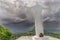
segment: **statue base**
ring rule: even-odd
[[[40,37],[35,36],[31,38],[34,40],[49,40],[49,37],[48,36]]]

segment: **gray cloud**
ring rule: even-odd
[[[33,16],[33,12],[34,10],[30,9],[33,8],[33,7],[30,8],[23,5],[23,1],[21,5],[20,1],[19,2],[17,1],[18,2],[18,5],[17,5],[13,3],[13,4],[9,2],[6,1],[2,1],[0,0],[0,2],[1,4],[0,4],[0,24],[4,25],[5,27],[11,29],[12,31],[16,31],[17,32],[18,31],[19,32],[19,31],[22,31],[22,29],[24,29],[23,31],[25,30],[30,30],[34,24],[34,16]],[[48,1],[44,3],[43,5],[46,5],[48,7],[47,9],[44,9],[44,11],[43,10],[42,17],[43,17],[43,20],[45,20],[43,22],[44,23],[44,26],[46,29],[48,29],[48,30],[55,30],[56,29],[56,30],[59,30],[60,29],[60,18],[59,18],[60,17],[60,5],[59,4],[60,4],[60,2],[57,1],[57,2],[51,2],[51,1]],[[37,5],[36,8],[39,6]],[[55,27],[54,25],[56,25]],[[40,10],[40,9],[37,9]],[[52,25],[52,24],[54,24]],[[57,26],[59,26],[57,27]],[[19,28],[21,28],[19,29]],[[48,26],[49,25],[49,26]],[[17,30],[17,31],[16,31]]]

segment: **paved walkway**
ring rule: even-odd
[[[23,36],[17,39],[18,40],[32,40],[32,37],[30,36]],[[60,39],[55,38],[51,37],[49,37],[49,40],[60,40]]]

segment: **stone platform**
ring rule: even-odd
[[[17,39],[15,40],[32,40],[32,36],[23,36]],[[49,40],[60,40],[60,39],[54,38],[53,37],[49,37]]]

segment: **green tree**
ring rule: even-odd
[[[7,29],[6,29],[2,26],[0,26],[0,40],[10,40],[10,38],[12,35],[11,31]]]

